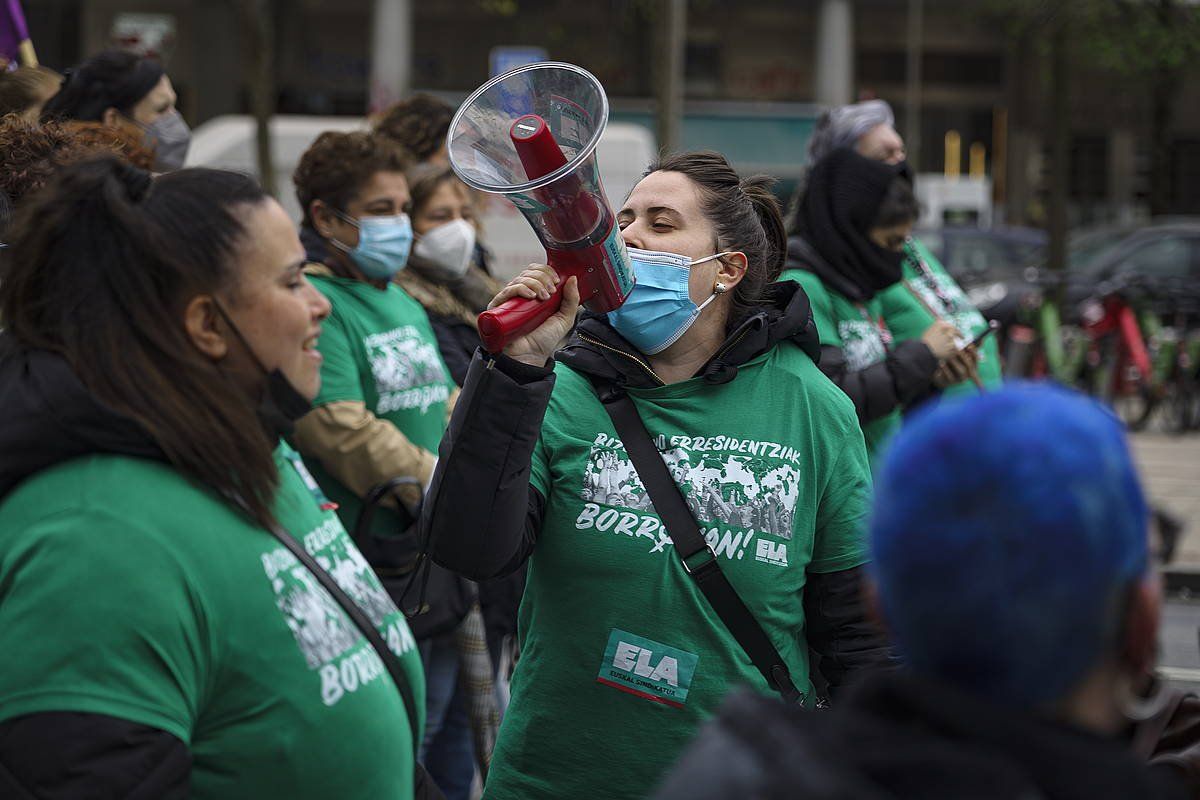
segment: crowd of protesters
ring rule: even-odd
[[[491,275],[477,198],[450,169],[445,143],[454,108],[421,94],[379,114],[369,131],[321,134],[303,154],[292,178],[303,216],[298,224],[249,176],[183,165],[191,137],[159,61],[110,50],[62,73],[31,67],[0,75],[0,711],[0,796],[26,798],[473,798],[724,798],[1200,798],[1200,699],[1165,687],[1154,675],[1160,596],[1147,546],[1147,508],[1120,424],[1094,402],[1050,386],[1000,385],[999,354],[984,318],[912,231],[920,208],[889,107],[876,100],[827,111],[809,143],[808,168],[786,220],[767,176],[742,177],[716,152],[664,153],[614,209],[636,282],[624,305],[605,315],[582,310],[577,283],[534,263],[505,285]],[[542,325],[494,353],[480,347],[476,315],[513,298],[547,301],[558,291],[563,303]],[[684,527],[705,547],[685,554]]]

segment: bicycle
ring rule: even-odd
[[[1010,324],[1006,333],[1004,354],[1006,378],[1052,379],[1064,385],[1073,386],[1077,384],[1089,347],[1090,339],[1078,325],[1063,323],[1058,304],[1051,299],[1067,281],[1067,275],[1052,272],[1032,270],[1026,272],[1026,280],[1038,287],[1039,291],[1028,296],[1019,308],[1016,321]]]
[[[1122,275],[1098,285],[1092,295],[1079,304],[1079,315],[1083,329],[1091,341],[1080,382],[1080,387],[1109,404],[1130,430],[1141,430],[1146,426],[1158,402],[1159,394],[1152,382],[1153,368],[1143,329],[1159,330],[1161,325],[1152,313],[1144,310],[1140,319],[1131,298],[1145,299],[1140,293],[1148,283],[1138,275]]]
[[[1200,290],[1179,279],[1171,279],[1162,283],[1161,309],[1147,329],[1147,337],[1153,361],[1152,384],[1158,389],[1160,418],[1164,429],[1169,433],[1180,434],[1200,427],[1200,330],[1196,327],[1200,319]],[[1156,325],[1157,321],[1169,320],[1169,325]]]

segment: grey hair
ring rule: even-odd
[[[838,147],[854,147],[858,139],[867,132],[882,124],[894,126],[894,114],[887,101],[875,99],[833,108],[822,114],[809,141],[807,163],[810,167]]]

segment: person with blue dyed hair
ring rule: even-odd
[[[1071,702],[1074,689],[1088,689],[1085,699],[1094,712],[1118,710],[1119,689],[1129,690],[1128,675],[1112,658],[1120,650],[1142,667],[1152,661],[1159,588],[1146,576],[1148,509],[1118,421],[1091,401],[1049,386],[1029,385],[918,419],[911,433],[899,441],[878,478],[871,531],[879,605],[896,642],[914,671],[1007,704],[1038,705]],[[1136,642],[1123,642],[1125,634],[1140,636]],[[1102,656],[1104,670],[1094,673]]]
[[[874,604],[906,666],[900,671],[869,675],[827,714],[806,714],[742,694],[732,699],[686,754],[657,795],[659,799],[798,796],[809,798],[1178,798],[1198,796],[1195,730],[1191,733],[1191,755],[1178,735],[1139,754],[1133,740],[1139,724],[1161,713],[1168,693],[1146,678],[1153,668],[1161,603],[1159,581],[1148,569],[1147,506],[1121,425],[1109,411],[1086,397],[1047,385],[1021,384],[919,413],[895,439],[878,472],[870,529]]]

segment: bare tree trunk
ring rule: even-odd
[[[908,0],[908,18],[906,56],[905,128],[904,134],[908,160],[917,173],[921,168],[921,74],[923,47],[924,9],[924,0]]]
[[[1171,204],[1171,124],[1174,113],[1173,103],[1179,81],[1178,71],[1164,69],[1154,78],[1151,101],[1152,134],[1151,145],[1150,205],[1151,215],[1162,215],[1170,212]]]
[[[276,190],[270,131],[270,121],[275,111],[276,101],[274,19],[274,0],[240,0],[239,9],[251,52],[251,64],[249,89],[251,108],[256,124],[256,152],[260,183],[267,193],[275,195]]]
[[[1152,215],[1161,215],[1169,213],[1171,204],[1171,181],[1170,160],[1171,125],[1174,114],[1174,99],[1181,81],[1181,71],[1163,65],[1156,70],[1152,80],[1151,113],[1152,134],[1151,145],[1150,209]],[[1158,25],[1168,31],[1174,20],[1174,0],[1159,0],[1155,9]]]
[[[684,62],[686,34],[686,0],[664,0],[657,7],[656,59],[655,67],[656,123],[659,152],[668,153],[677,150],[680,145],[684,89]]]
[[[1049,252],[1048,267],[1053,270],[1064,270],[1066,259],[1067,220],[1067,203],[1069,172],[1069,95],[1068,72],[1068,15],[1060,10],[1051,37],[1051,105],[1052,127],[1052,154],[1049,213]]]

